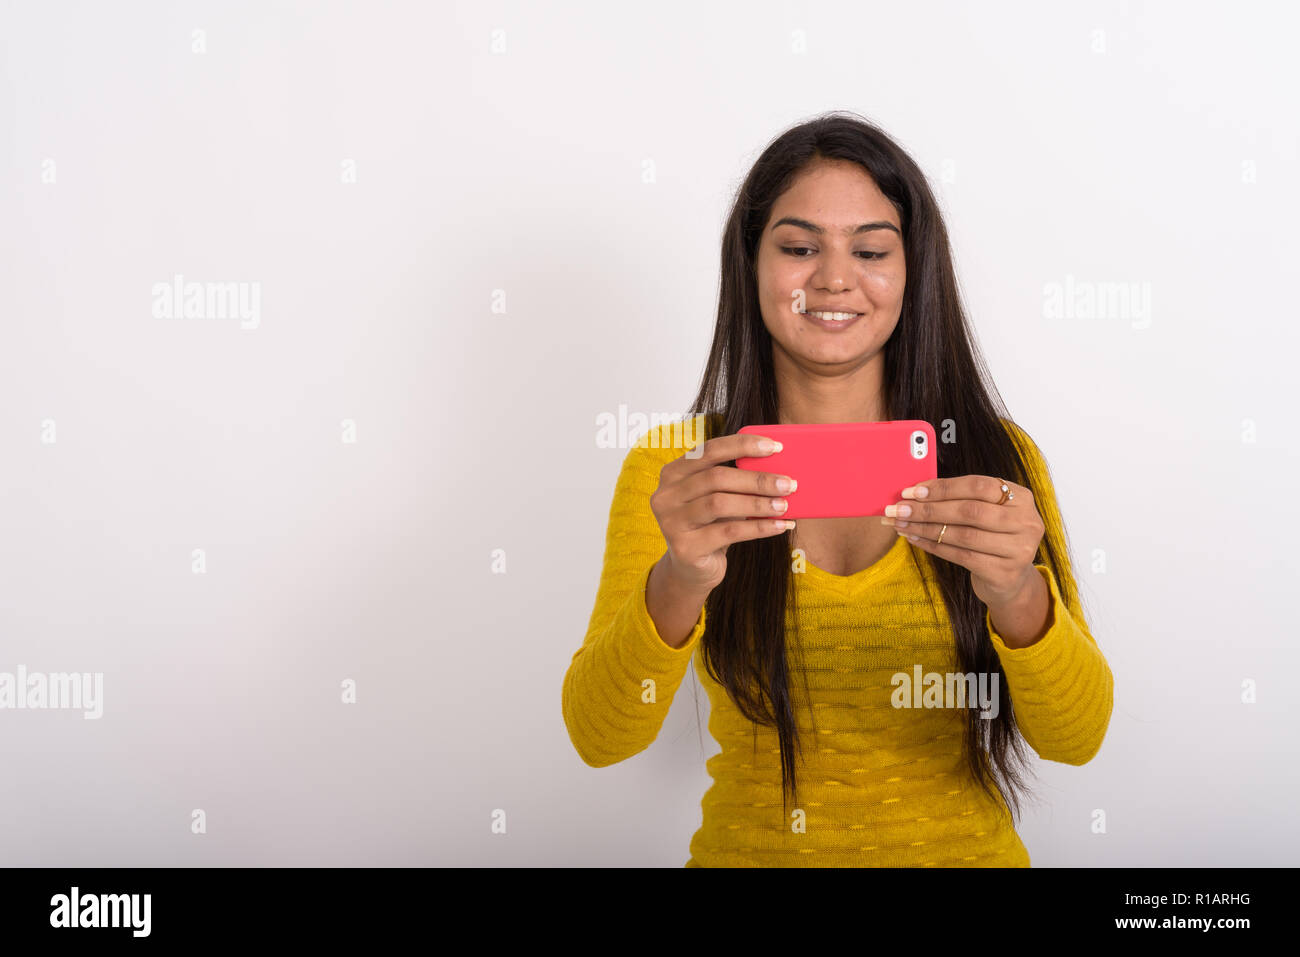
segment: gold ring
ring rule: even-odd
[[[936,539],[936,544],[941,544],[943,535],[947,528],[946,524],[944,524],[939,535],[937,541]]]
[[[1014,499],[1014,494],[1010,489],[1008,483],[1000,479],[1001,485],[1002,498],[995,504],[1001,505],[1009,501]]]

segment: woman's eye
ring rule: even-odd
[[[815,251],[802,247],[782,247],[782,251],[797,258],[808,258],[798,254],[805,253],[810,253]],[[863,251],[858,254],[864,258],[870,260],[880,259],[886,255],[886,253],[878,252]]]

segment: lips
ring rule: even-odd
[[[864,315],[860,313],[832,312],[824,312],[816,310],[811,310],[800,314],[807,320],[824,330],[833,332],[848,328],[857,322]],[[833,316],[847,316],[847,318],[837,319]]]
[[[805,310],[802,314],[821,319],[825,321],[846,321],[851,318],[855,318],[862,314],[856,312],[836,310]]]

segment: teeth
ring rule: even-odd
[[[833,312],[807,312],[805,314],[827,321],[844,321],[855,317],[857,313]]]

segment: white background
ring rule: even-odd
[[[1012,416],[1037,440],[1051,466],[1090,623],[1115,675],[1115,710],[1102,752],[1083,768],[1040,762],[1039,804],[1019,828],[1035,865],[1290,865],[1297,857],[1295,420],[1297,144],[1294,8],[1284,4],[788,3],[3,3],[0,23],[0,670],[103,672],[104,717],[65,711],[0,711],[0,862],[16,865],[683,865],[707,784],[707,699],[690,676],[654,746],[614,768],[588,769],[574,753],[560,715],[560,683],[592,612],[614,479],[627,449],[596,447],[597,415],[684,410],[698,386],[715,317],[720,234],[734,188],[771,137],[824,109],[852,109],[883,125],[925,169],[942,201],[971,318]],[[153,318],[151,288],[175,276],[260,283],[261,324]],[[1151,322],[1044,318],[1043,288],[1073,280],[1150,284]],[[507,812],[508,834],[490,833],[493,809]],[[339,703],[344,679],[357,681],[357,704]],[[190,833],[194,808],[207,813],[207,834]],[[207,574],[191,573],[192,550],[205,550]],[[492,550],[505,550],[507,574],[492,574]],[[357,442],[341,441],[341,420],[355,420]]]

